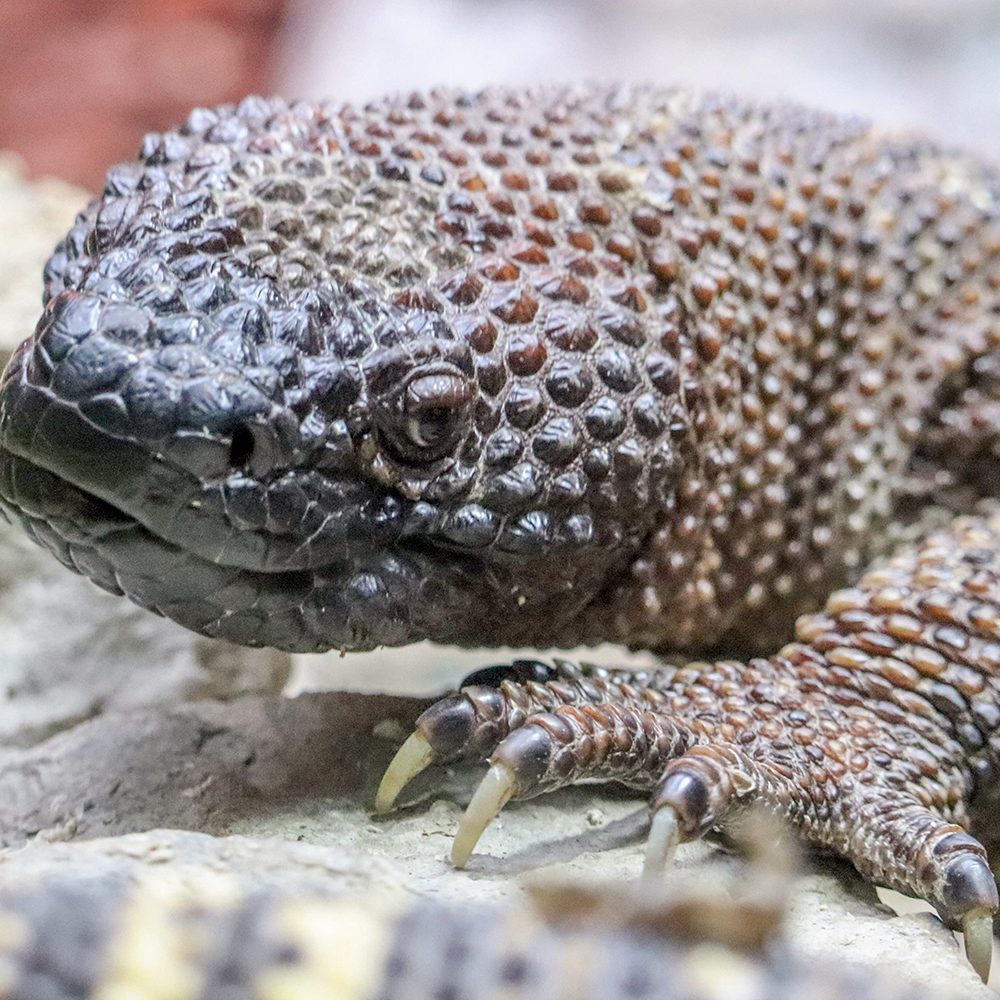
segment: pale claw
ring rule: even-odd
[[[476,790],[464,814],[453,842],[451,853],[451,862],[457,868],[464,868],[483,832],[515,793],[517,788],[514,772],[505,764],[497,763],[492,765]]]
[[[680,824],[678,812],[672,806],[663,806],[655,812],[651,824],[646,846],[643,873],[645,879],[661,878],[672,861],[680,840]]]
[[[402,745],[390,763],[381,781],[375,800],[375,813],[382,814],[389,812],[403,788],[416,776],[432,763],[435,754],[428,740],[418,731],[413,733]]]
[[[993,917],[991,911],[981,908],[970,911],[963,918],[963,931],[967,958],[984,983],[988,981],[991,967],[993,943]]]

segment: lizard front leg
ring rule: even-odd
[[[842,855],[870,880],[929,900],[950,925],[964,928],[969,958],[984,977],[989,967],[992,918],[998,907],[997,887],[982,846],[967,829],[977,774],[990,773],[1000,758],[1000,514],[985,518],[963,518],[869,571],[854,588],[833,593],[822,612],[799,619],[796,641],[768,659],[700,664],[654,673],[635,673],[531,665],[532,677],[492,677],[429,709],[417,724],[418,735],[390,768],[378,805],[386,810],[411,773],[434,760],[471,755],[489,758],[490,770],[472,800],[456,836],[452,860],[464,865],[483,830],[508,800],[533,796],[586,779],[615,780],[650,791],[653,820],[647,852],[647,871],[661,871],[674,845],[726,826],[751,804],[765,804],[809,842]]]

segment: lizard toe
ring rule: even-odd
[[[381,814],[391,810],[405,786],[430,765],[463,760],[486,761],[510,734],[547,712],[556,712],[569,705],[601,704],[604,698],[615,697],[623,705],[640,699],[645,675],[636,675],[638,687],[625,689],[612,673],[596,668],[582,668],[568,661],[557,660],[550,664],[535,660],[521,659],[508,664],[485,667],[467,676],[460,690],[434,703],[417,719],[414,731],[395,756],[382,779],[375,802],[375,812]]]
[[[661,875],[668,866],[679,843],[696,839],[722,822],[731,806],[738,801],[746,803],[758,785],[752,763],[731,748],[696,746],[667,765],[650,802],[652,821],[645,854],[644,875],[649,878]]]
[[[550,771],[557,748],[557,744],[548,728],[540,722],[517,729],[503,741],[491,759],[489,770],[476,790],[464,814],[452,846],[451,859],[456,868],[464,867],[484,831],[510,799],[516,797],[528,797],[545,789],[539,788]]]
[[[944,877],[944,886],[938,908],[943,919],[953,926],[960,926],[963,934],[967,958],[985,983],[988,979],[992,960],[993,940],[993,918],[1000,904],[996,880],[986,859],[975,849],[980,846],[973,838],[962,835],[955,835],[970,842],[948,865]]]
[[[460,826],[451,858],[460,866],[467,860],[483,831],[507,801],[532,797],[586,780],[618,781],[636,787],[651,788],[667,761],[683,752],[690,744],[691,734],[668,718],[654,712],[642,711],[615,702],[602,705],[563,705],[551,712],[538,712],[506,737],[497,747],[490,760],[491,769],[473,797]]]
[[[384,814],[391,810],[404,788],[419,774],[432,764],[448,762],[465,758],[484,759],[509,730],[505,701],[499,691],[492,687],[478,686],[465,689],[439,700],[418,717],[414,731],[397,752],[384,774],[377,793],[375,804],[375,813]]]

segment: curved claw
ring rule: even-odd
[[[979,908],[968,913],[963,917],[962,924],[966,954],[969,961],[984,983],[988,981],[991,966],[993,945],[993,916],[990,910]]]
[[[401,792],[410,781],[432,763],[434,756],[434,751],[425,736],[417,730],[405,741],[391,761],[382,778],[375,800],[375,813],[384,814],[390,810]]]
[[[648,880],[662,877],[673,858],[680,841],[680,820],[677,811],[671,806],[663,806],[655,812],[651,824],[645,850],[643,873],[643,877]]]
[[[464,868],[483,832],[517,791],[516,779],[511,768],[502,763],[494,763],[478,787],[464,814],[453,842],[451,853],[451,862],[457,868]]]

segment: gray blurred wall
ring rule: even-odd
[[[284,93],[358,100],[388,91],[446,83],[473,86],[489,82],[518,82],[590,78],[644,80],[726,89],[764,98],[786,97],[843,111],[860,112],[894,126],[918,128],[1000,156],[1000,0],[632,0],[298,0],[286,38],[280,79]]]

